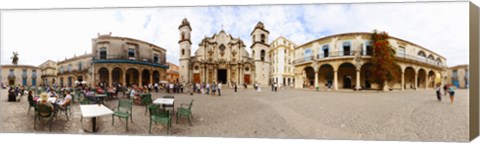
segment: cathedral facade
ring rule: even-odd
[[[192,29],[187,19],[184,19],[179,27],[180,35],[179,45],[180,45],[180,67],[179,71],[180,75],[180,83],[184,84],[199,83],[208,83],[219,82],[230,85],[234,83],[241,84],[245,83],[250,84],[257,83],[267,85],[268,83],[268,77],[269,65],[268,58],[265,57],[268,51],[269,45],[267,44],[269,32],[264,29],[263,23],[259,22],[255,27],[251,33],[253,43],[250,47],[252,50],[252,56],[245,50],[246,46],[241,38],[236,38],[222,30],[210,37],[206,37],[198,44],[198,48],[195,52],[193,56],[190,55],[192,43],[190,37]]]

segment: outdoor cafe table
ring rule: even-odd
[[[101,101],[99,102],[103,104],[104,102],[103,103],[105,97],[106,99],[107,95],[108,94],[95,94],[95,98],[97,98]]]
[[[158,98],[152,102],[154,103],[152,104],[159,105],[173,105],[172,115],[173,115],[174,109],[174,99],[166,98]]]
[[[114,112],[102,104],[91,104],[89,105],[80,105],[80,108],[82,113],[82,117],[88,117],[92,118],[92,132],[94,132],[98,131],[97,127],[96,126],[96,118],[101,116],[112,115],[113,113]]]

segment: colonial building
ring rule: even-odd
[[[208,83],[219,81],[224,84],[236,83],[241,84],[245,83],[250,84],[254,82],[264,84],[268,84],[269,59],[266,56],[269,46],[267,43],[268,39],[268,31],[265,30],[262,23],[258,23],[251,34],[253,42],[252,47],[253,58],[251,58],[245,48],[246,46],[242,40],[238,38],[236,38],[222,30],[210,37],[206,37],[199,43],[199,47],[195,52],[193,56],[190,55],[192,43],[190,37],[192,29],[187,19],[184,19],[179,27],[180,35],[180,39],[179,43],[180,47],[180,83],[201,83],[210,82]]]
[[[88,78],[92,84],[104,83],[105,85],[112,86],[116,83],[119,83],[123,85],[129,85],[133,84],[140,85],[153,84],[162,80],[166,80],[167,75],[165,71],[169,68],[166,62],[166,51],[165,49],[150,43],[131,38],[111,36],[111,34],[106,35],[100,35],[96,38],[92,39],[92,43],[91,66],[88,70],[89,75]]]
[[[49,60],[39,65],[38,69],[39,68],[40,68],[42,75],[41,73],[41,78],[44,85],[51,86],[56,83],[57,83],[57,63],[51,60]]]
[[[335,90],[340,89],[379,89],[378,85],[369,80],[369,76],[372,76],[369,69],[372,65],[370,61],[373,51],[371,37],[371,33],[347,33],[324,37],[301,45],[295,48],[295,54],[296,60],[294,61],[295,69],[295,88],[313,88],[318,87],[322,89],[330,87]],[[443,85],[445,77],[447,76],[446,69],[446,58],[436,53],[418,45],[395,37],[391,37],[387,40],[396,52],[397,67],[401,75],[401,77],[388,83],[386,88],[399,90],[412,89],[423,89],[432,88],[438,83]]]
[[[176,65],[172,63],[168,62],[167,62],[169,69],[168,67],[167,74],[167,81],[171,83],[175,83],[179,82],[179,67]]]
[[[294,70],[295,68],[293,64],[294,58],[294,56],[295,44],[284,37],[279,37],[271,43],[270,46],[269,56],[270,60],[270,78],[271,83],[278,83],[279,85],[288,86],[293,86],[294,80],[295,82],[294,75]]]
[[[2,74],[1,80],[3,84],[12,86],[12,85],[33,86],[40,86],[42,83],[41,75],[42,75],[40,68],[30,65],[3,65],[0,67],[1,71],[1,76]]]
[[[66,59],[57,63],[58,70],[57,71],[57,80],[60,82],[56,85],[72,87],[76,85],[77,83],[81,83],[85,81],[88,83],[92,83],[90,79],[91,79],[91,75],[89,73],[89,69],[91,68],[92,54],[83,54],[85,55],[77,56],[75,55],[71,58]]]
[[[468,88],[469,86],[469,78],[468,65],[456,65],[458,66],[449,67],[448,69],[448,73],[447,80],[446,78],[447,83],[452,84],[458,88]]]

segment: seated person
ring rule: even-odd
[[[56,104],[62,109],[64,109],[71,103],[72,97],[70,93],[72,93],[68,90],[66,91],[66,95],[64,99],[65,100],[59,101],[58,100]]]
[[[49,97],[47,93],[45,92],[44,92],[40,94],[40,98],[37,103],[37,105],[44,105],[51,108],[53,112],[54,110],[54,106],[49,102],[48,101]],[[48,113],[39,113],[43,116],[49,115],[48,114]]]
[[[8,92],[8,101],[11,102],[15,102],[16,100],[15,90],[12,88],[10,88]]]
[[[57,96],[55,92],[53,91],[55,90],[50,90],[50,91],[47,95],[50,97],[56,97]]]
[[[34,102],[34,98],[32,90],[28,91],[28,97],[27,95],[28,102],[34,103],[32,102]]]

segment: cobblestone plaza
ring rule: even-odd
[[[264,87],[261,93],[256,92],[251,88],[245,91],[241,89],[236,93],[231,89],[225,88],[222,92],[222,96],[213,96],[201,94],[195,94],[191,96],[187,94],[175,94],[175,107],[179,107],[183,103],[188,103],[194,98],[192,109],[193,115],[192,126],[188,126],[188,121],[182,118],[176,123],[174,117],[169,136],[161,124],[154,125],[151,135],[168,136],[217,137],[268,138],[338,139],[359,140],[395,140],[418,141],[468,141],[468,90],[457,89],[454,104],[451,105],[448,96],[442,96],[442,102],[437,101],[433,90],[401,91],[384,92],[374,91],[363,91],[359,92],[343,91],[332,92],[295,89],[282,89],[277,92],[273,92]],[[33,129],[34,110],[27,113],[28,105],[25,95],[20,102],[7,102],[7,96],[1,96],[1,115],[2,121],[1,132],[26,133],[92,134],[84,132],[83,128],[90,129],[91,125],[90,119],[86,118],[81,122],[81,113],[78,102],[74,103],[72,107],[73,116],[68,121],[62,113],[53,122],[53,127],[51,133],[45,120],[38,122],[37,129]],[[133,123],[128,123],[128,131],[125,130],[125,120],[116,120],[112,127],[112,116],[105,116],[98,118],[99,134],[106,135],[148,135],[149,119],[148,112],[145,116],[145,106],[133,105]],[[117,103],[118,99],[106,100],[106,107],[113,108]],[[153,100],[168,93],[153,93]],[[2,95],[6,95],[6,91],[2,89]]]

